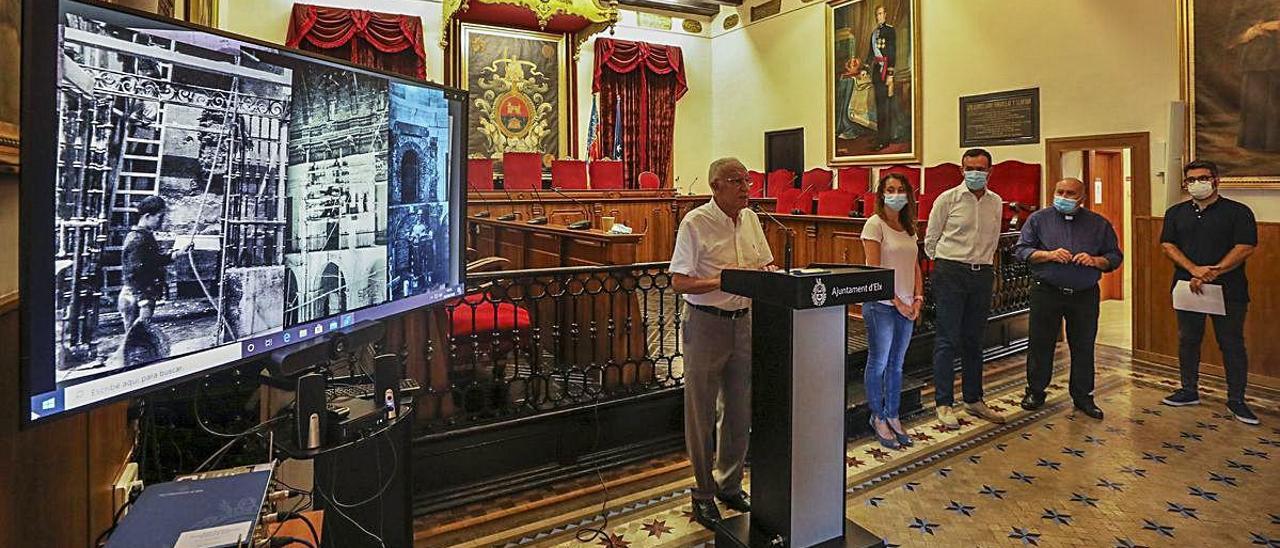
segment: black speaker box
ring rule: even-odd
[[[412,548],[412,487],[410,443],[413,420],[413,406],[400,406],[400,413],[406,414],[384,431],[345,447],[324,453],[315,459],[313,496],[317,508],[325,510],[321,547],[336,548],[379,548],[384,545],[389,548]]]

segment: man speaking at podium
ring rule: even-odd
[[[751,411],[751,332],[750,299],[721,291],[720,274],[725,268],[774,270],[773,258],[757,215],[747,207],[749,179],[746,168],[736,158],[722,158],[711,163],[708,176],[714,199],[688,213],[680,224],[669,269],[674,291],[683,294],[688,306],[683,330],[684,352],[684,420],[686,444],[696,481],[692,496],[693,519],[712,529],[722,519],[714,499],[718,499],[729,508],[743,513],[750,510],[747,494],[742,489],[743,468],[748,445]]]

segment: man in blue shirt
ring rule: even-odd
[[[1103,413],[1093,401],[1094,377],[1094,350],[1098,324],[1100,294],[1098,284],[1102,273],[1117,270],[1123,259],[1115,230],[1107,219],[1082,207],[1085,202],[1086,186],[1080,179],[1068,178],[1056,183],[1053,207],[1034,212],[1024,225],[1014,251],[1016,258],[1030,263],[1034,279],[1029,322],[1029,348],[1027,358],[1027,390],[1021,405],[1026,410],[1036,410],[1045,404],[1046,390],[1051,378],[1057,337],[1065,318],[1068,344],[1071,358],[1069,392],[1077,409],[1096,419],[1103,419]]]

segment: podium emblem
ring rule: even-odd
[[[820,307],[824,304],[827,298],[827,288],[820,278],[818,278],[812,290],[811,295],[813,305]]]

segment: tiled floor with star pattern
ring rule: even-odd
[[[988,368],[1012,370],[1003,377],[987,379],[988,404],[1011,418],[1007,425],[996,425],[964,416],[960,430],[947,432],[929,415],[907,423],[916,445],[908,450],[884,450],[872,440],[852,440],[847,451],[847,516],[895,546],[1280,546],[1280,505],[1272,498],[1280,489],[1280,392],[1251,387],[1250,403],[1263,420],[1263,426],[1246,426],[1226,414],[1221,383],[1205,378],[1201,406],[1182,408],[1163,406],[1159,401],[1176,385],[1169,371],[1134,363],[1125,351],[1100,346],[1096,400],[1108,415],[1103,422],[1075,413],[1065,393],[1065,355],[1059,355],[1059,366],[1046,408],[1028,413],[1017,406],[1024,383],[1016,365],[1026,357],[1013,356]],[[418,546],[464,545],[469,546],[700,546],[714,543],[714,534],[693,522],[689,509],[690,475],[667,458],[655,460],[668,474],[610,488],[608,524],[599,517],[603,494],[595,492],[547,506],[533,517],[508,512],[484,528],[444,535],[418,535]],[[612,541],[597,536],[584,543],[586,528],[602,528]]]

